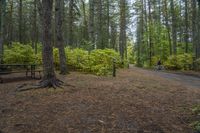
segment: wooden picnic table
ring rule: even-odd
[[[0,75],[4,75],[14,73],[20,73],[24,72],[26,73],[26,77],[28,77],[29,72],[31,77],[31,78],[35,78],[35,73],[38,72],[39,72],[39,75],[41,79],[41,74],[40,76],[41,70],[36,70],[36,68],[37,64],[0,64]],[[3,80],[0,76],[0,81],[3,82]]]

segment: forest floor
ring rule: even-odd
[[[118,69],[116,78],[110,77],[100,77],[89,74],[85,74],[77,72],[71,72],[71,74],[64,76],[58,75],[58,78],[73,86],[68,86],[63,89],[46,89],[34,90],[23,92],[16,92],[15,89],[18,85],[26,83],[35,83],[39,81],[27,79],[18,79],[18,81],[0,84],[0,133],[194,133],[189,125],[195,118],[191,110],[194,105],[200,104],[200,78],[189,76],[160,72],[145,70],[133,67],[129,69],[119,70]],[[17,77],[17,75],[13,75],[12,77]]]

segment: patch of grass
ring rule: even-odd
[[[200,105],[195,106],[192,110],[192,112],[196,115],[200,115]]]
[[[189,125],[196,131],[198,132],[196,133],[199,133],[200,131],[200,120],[197,120],[193,122]],[[192,112],[195,116],[196,117],[197,115],[197,119],[200,115],[200,105],[197,105],[192,108]]]
[[[200,121],[195,121],[194,123],[193,121],[190,125],[195,131],[200,132]]]

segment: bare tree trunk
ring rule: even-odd
[[[81,0],[82,4],[83,12],[83,22],[84,20],[83,25],[84,23],[83,28],[83,40],[86,41],[87,41],[89,37],[88,34],[88,27],[87,29],[88,26],[86,14],[86,5],[85,0]]]
[[[73,30],[74,24],[73,25],[74,21],[74,0],[69,0],[69,19],[68,23],[69,21],[68,26],[68,45],[73,46],[74,46],[74,34]]]
[[[197,22],[198,24],[197,13],[197,8],[196,4],[197,4],[196,0],[192,0],[192,8],[193,6],[192,11],[192,37],[193,49],[195,56],[196,59],[197,57],[197,49],[198,41],[197,34],[198,30],[197,27],[198,29]]]
[[[115,49],[116,51],[117,49],[117,44],[116,40],[117,36],[117,27],[115,22],[113,21],[111,21],[111,39],[110,44],[111,42],[111,48]]]
[[[171,6],[172,21],[172,33],[173,47],[173,54],[176,55],[177,53],[177,29],[176,31],[177,26],[176,28],[177,25],[176,22],[177,24],[176,19],[176,14],[174,4],[174,0],[171,0],[170,6]]]
[[[169,21],[169,17],[167,5],[167,0],[164,0],[164,12],[165,10],[164,15],[165,21],[165,25],[167,29],[168,38],[169,48],[169,54],[172,55],[172,43],[170,29]]]
[[[123,61],[125,56],[124,53],[125,55],[126,41],[126,0],[120,0],[120,29],[119,44],[119,49],[121,57],[122,62]]]
[[[152,40],[153,42],[152,37],[152,26],[153,28],[152,23],[151,8],[151,2],[152,1],[148,0],[148,5],[149,19],[148,17],[149,21],[149,66],[152,66],[152,62],[153,50],[153,45]]]
[[[185,37],[184,35],[185,43],[185,52],[188,53],[189,52],[188,50],[189,48],[188,47],[189,39],[188,41],[189,37],[189,27],[188,14],[188,0],[185,0]]]
[[[200,58],[200,37],[199,39],[200,33],[200,0],[198,0],[198,10],[197,23],[197,34],[198,38],[197,49],[196,48],[197,52],[196,51],[197,54],[197,58]]]
[[[0,64],[3,63],[3,59],[4,45],[3,47],[4,41],[4,29],[5,25],[4,22],[5,14],[6,4],[6,0],[1,0],[0,3]]]
[[[33,15],[33,25],[32,40],[32,48],[34,48],[35,52],[36,55],[37,53],[37,47],[38,37],[38,33],[37,18],[37,0],[34,0],[34,4]]]
[[[103,14],[102,10],[103,12],[102,8],[102,0],[98,0],[97,5],[97,48],[100,49],[104,49],[103,38],[103,21],[102,18],[103,20],[102,16],[103,15],[102,12]]]
[[[19,25],[18,29],[19,27],[18,31],[19,29],[19,34],[18,32],[19,36],[19,42],[22,43],[22,4],[23,6],[22,0],[19,0],[19,18],[18,19]]]
[[[89,24],[88,28],[89,34],[89,39],[92,43],[93,44],[93,48],[95,48],[94,43],[95,45],[95,41],[94,26],[94,0],[89,0]]]
[[[38,6],[38,8],[40,15],[42,26],[42,55],[43,67],[43,71],[44,75],[42,80],[40,83],[40,87],[52,87],[57,88],[55,87],[60,86],[61,82],[60,81],[56,79],[56,75],[54,70],[53,59],[53,46],[51,42],[52,34],[51,35],[52,27],[51,23],[52,19],[52,14],[53,0],[42,0],[42,4],[40,1],[41,0],[37,0]]]
[[[66,56],[64,47],[63,34],[63,29],[62,31],[63,25],[63,10],[64,10],[62,5],[64,4],[64,0],[56,0],[55,8],[55,12],[56,26],[55,25],[56,29],[56,43],[59,50],[60,67],[60,72],[61,74],[65,74],[67,73],[67,69]]]

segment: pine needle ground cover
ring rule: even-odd
[[[13,82],[5,84],[0,84],[0,130],[4,133],[64,133],[68,132],[73,133],[83,132],[108,133],[118,133],[122,132],[133,133],[143,132],[164,133],[193,133],[193,125],[190,124],[197,120],[197,118],[194,114],[194,105],[198,105],[200,96],[200,91],[198,87],[187,85],[182,82],[178,82],[174,80],[165,79],[160,75],[155,75],[155,72],[148,71],[136,68],[125,69],[118,70],[118,74],[117,78],[96,76],[89,74],[84,74],[77,72],[72,72],[67,76],[58,75],[58,77],[71,85],[66,87],[63,89],[48,89],[32,90],[24,92],[15,92],[15,87],[23,83],[34,83],[38,81],[31,81],[33,80]]]

